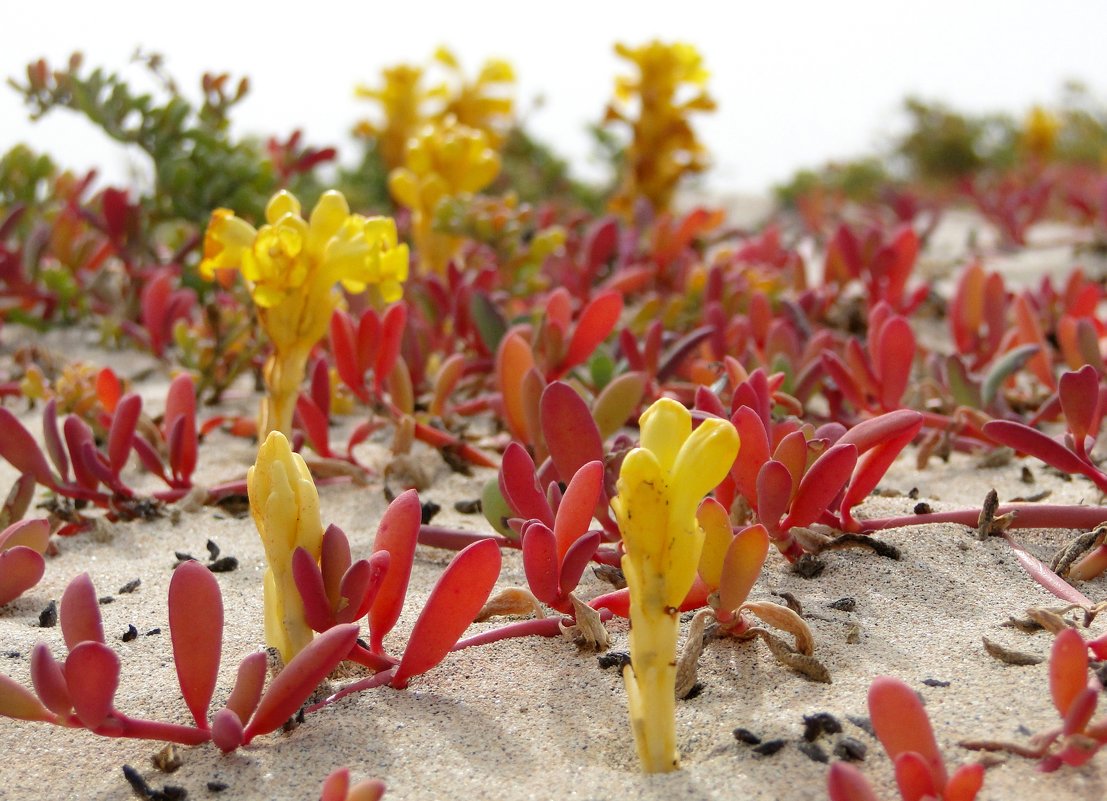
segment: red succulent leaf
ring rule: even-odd
[[[862,773],[852,765],[844,762],[836,762],[830,766],[827,779],[827,788],[830,801],[879,801]]]
[[[946,774],[944,764],[923,705],[917,694],[907,685],[898,679],[882,676],[875,679],[871,685],[868,695],[868,708],[875,733],[891,759],[898,762],[899,756],[913,752],[921,757],[927,772],[933,779],[934,790],[940,791],[946,785]]]
[[[321,789],[321,793],[319,801],[347,801],[347,795],[349,788],[349,768],[342,767],[335,770],[330,774],[325,779]]]
[[[743,529],[732,540],[725,553],[719,584],[719,608],[727,612],[734,612],[747,598],[759,575],[767,554],[769,545],[769,538],[765,525],[757,524]]]
[[[421,507],[417,493],[413,490],[407,490],[391,502],[381,519],[374,543],[374,551],[387,551],[390,555],[390,562],[379,591],[369,611],[370,649],[377,654],[383,653],[382,641],[398,620],[405,598],[421,521]]]
[[[243,744],[245,732],[241,717],[229,708],[224,708],[217,711],[213,716],[211,728],[212,743],[224,753],[231,753]]]
[[[436,666],[447,654],[484,605],[499,575],[501,560],[500,548],[493,540],[485,539],[471,544],[458,553],[447,567],[431,592],[412,630],[407,647],[391,681],[392,687],[403,688],[413,676],[422,674]]]
[[[582,247],[585,258],[585,268],[593,274],[615,254],[618,245],[619,233],[618,219],[611,214],[596,220],[590,227],[585,235]]]
[[[899,316],[895,316],[886,321],[879,332],[880,346],[876,362],[876,370],[880,377],[880,402],[884,409],[891,410],[900,406],[902,397],[907,387],[914,359],[916,347],[914,334],[907,320]]]
[[[293,554],[291,562],[293,578],[303,604],[305,620],[315,632],[324,632],[335,625],[334,609],[328,600],[322,575],[314,559],[308,551],[302,547],[297,547]]]
[[[784,436],[777,445],[773,453],[773,459],[781,463],[788,469],[792,483],[792,495],[793,497],[807,468],[808,444],[802,431],[796,430]]]
[[[330,343],[337,372],[343,383],[364,402],[368,402],[368,391],[364,382],[364,367],[359,363],[357,338],[352,319],[345,311],[337,310],[332,314],[330,322]]]
[[[914,439],[922,425],[922,417],[918,416],[916,421],[881,443],[863,453],[858,460],[844,495],[840,508],[844,522],[848,525],[851,519],[850,511],[874,489],[903,448]],[[850,431],[840,439],[838,445],[856,444],[850,440]],[[908,414],[917,415],[916,411]]]
[[[97,374],[96,387],[97,396],[105,411],[109,414],[113,414],[122,394],[122,384],[117,375],[109,368],[104,368]]]
[[[522,378],[519,393],[522,405],[526,435],[525,441],[531,443],[539,460],[543,458],[546,451],[546,446],[542,430],[540,406],[541,399],[547,384],[541,372],[536,368],[531,368]]]
[[[760,521],[774,531],[779,529],[780,521],[787,509],[791,495],[792,479],[788,469],[779,461],[769,460],[762,466],[757,479],[757,508]]]
[[[564,356],[554,371],[547,377],[551,379],[558,378],[573,367],[587,360],[599,344],[603,342],[611,333],[618,321],[623,309],[622,295],[618,291],[610,290],[596,295],[588,305],[583,309]]]
[[[885,413],[861,422],[851,428],[838,440],[836,444],[855,444],[860,455],[893,437],[899,436],[913,429],[916,434],[923,422],[923,416],[916,411],[903,409]]]
[[[1089,466],[1074,453],[1042,432],[1018,422],[1003,420],[993,420],[983,426],[983,433],[997,443],[1008,446],[1018,451],[1035,457],[1049,465],[1069,474],[1082,474]]]
[[[559,595],[564,598],[575,589],[583,573],[596,551],[601,541],[601,531],[595,530],[575,540],[562,558],[561,569],[558,579]]]
[[[657,364],[656,377],[658,381],[664,382],[670,379],[677,371],[688,357],[706,340],[714,334],[714,328],[708,325],[697,328],[682,337],[671,345]]]
[[[447,401],[463,374],[465,365],[465,357],[459,353],[454,353],[443,362],[435,378],[432,400],[428,408],[429,415],[439,417],[443,415]]]
[[[383,316],[380,327],[380,344],[374,364],[376,391],[380,393],[383,379],[391,375],[399,357],[404,332],[407,318],[407,307],[401,302],[390,307]]]
[[[502,398],[504,421],[509,431],[515,439],[526,442],[527,436],[524,403],[521,392],[523,376],[534,367],[534,356],[530,346],[519,331],[511,331],[501,339],[496,356],[496,382]]]
[[[50,528],[50,521],[44,518],[21,520],[10,525],[0,532],[0,552],[19,546],[26,547],[40,554],[44,554],[49,544]]]
[[[546,525],[533,520],[522,532],[521,543],[524,571],[531,590],[540,601],[552,606],[557,605],[559,598],[559,563],[555,535]]]
[[[310,382],[310,398],[320,410],[325,418],[329,418],[331,393],[330,376],[327,363],[324,359],[317,359],[311,371]]]
[[[974,801],[982,786],[985,768],[981,763],[971,763],[960,767],[953,773],[945,789],[943,801]]]
[[[221,654],[224,614],[222,598],[218,583],[209,569],[191,559],[178,566],[171,579],[168,596],[170,632],[177,675],[182,694],[198,728],[207,729],[207,713],[217,680]]]
[[[167,309],[172,291],[172,272],[168,270],[159,270],[147,281],[140,294],[140,311],[141,321],[147,332],[151,349],[155,356],[161,357],[166,343],[164,333],[168,319]]]
[[[247,721],[253,714],[261,697],[267,673],[268,661],[265,652],[257,651],[246,656],[239,665],[234,686],[225,706],[242,721]]]
[[[39,642],[32,650],[30,664],[31,679],[35,692],[49,710],[60,716],[66,716],[72,709],[72,703],[62,666],[55,660],[46,644]]]
[[[100,482],[111,485],[115,480],[115,475],[108,460],[102,453],[98,451],[93,440],[82,442],[79,452],[74,455],[74,471],[78,472],[77,467],[79,463],[86,473]]]
[[[504,499],[514,512],[524,519],[539,519],[551,529],[554,525],[554,515],[537,482],[535,465],[525,448],[513,441],[505,450],[502,460],[499,475],[499,488]]]
[[[170,478],[166,475],[165,468],[157,451],[142,435],[135,437],[132,442],[134,450],[145,468],[153,474],[168,482]],[[184,427],[184,419],[179,419],[171,431],[170,436],[170,442],[174,437],[173,431],[178,432],[176,437],[179,442],[181,438],[181,433]],[[172,451],[169,456],[172,458]]]
[[[131,450],[135,430],[142,407],[141,398],[135,394],[128,394],[120,400],[113,416],[108,436],[108,446],[109,462],[112,474],[118,476],[124,467]]]
[[[1082,637],[1075,630],[1066,628],[1057,635],[1052,648],[1049,668],[1050,676],[1050,692],[1055,707],[1062,718],[1067,718],[1069,712],[1077,698],[1088,685],[1088,658],[1087,649]]]
[[[59,617],[64,640],[68,649],[72,651],[79,644],[86,641],[104,643],[104,636],[97,595],[89,574],[85,572],[76,577],[69,583],[60,600]]]
[[[341,597],[341,581],[352,562],[352,557],[348,539],[343,530],[334,524],[330,524],[324,532],[322,540],[321,550],[320,569],[328,603],[331,609],[337,608]]]
[[[849,443],[839,443],[826,450],[812,465],[803,478],[791,504],[789,515],[782,524],[782,528],[786,530],[794,526],[806,526],[817,520],[841,491],[851,476],[857,461],[857,447]]]
[[[1056,385],[1048,354],[1049,348],[1038,322],[1026,291],[1016,297],[1014,305],[1015,318],[1020,344],[1033,344],[1038,346],[1039,350],[1027,363],[1028,367],[1047,388],[1054,389]]]
[[[0,554],[0,607],[14,600],[33,587],[40,581],[45,571],[45,561],[40,552],[28,547],[20,545],[3,550]]]
[[[355,365],[363,379],[366,372],[377,364],[382,342],[381,331],[381,318],[374,310],[366,310],[361,316],[358,322],[355,341]]]
[[[329,427],[326,415],[309,395],[301,394],[297,397],[296,410],[300,423],[312,448],[322,457],[328,458],[332,455],[329,444]]]
[[[43,411],[43,433],[47,452],[63,481],[68,479],[69,464],[65,449],[58,429],[56,409],[56,398],[51,398],[45,405]]]
[[[377,570],[378,577],[376,586],[372,587],[373,568],[368,560],[359,560],[354,562],[343,577],[340,587],[340,594],[342,599],[339,607],[336,611],[336,621],[342,623],[354,622],[360,619],[359,611],[364,608],[367,612],[372,603],[365,603],[366,596],[371,588],[378,593],[385,571]],[[389,562],[391,557],[384,552]]]
[[[1099,374],[1093,366],[1086,365],[1080,369],[1064,373],[1060,379],[1058,393],[1062,409],[1077,452],[1082,455],[1085,451],[1085,439],[1090,435],[1094,438],[1097,433],[1093,428],[1098,416],[1099,394]]]
[[[386,576],[391,559],[391,555],[385,550],[371,555],[367,562],[369,566],[369,571],[367,584],[361,592],[361,601],[359,606],[350,608],[357,610],[346,613],[351,621],[358,620],[366,615],[374,602]],[[341,586],[345,587],[345,575]]]
[[[556,381],[547,386],[541,397],[541,421],[545,441],[558,476],[562,480],[568,480],[587,463],[603,459],[603,443],[586,401],[570,386],[564,382]]]
[[[84,421],[74,415],[69,415],[62,426],[68,450],[71,458],[74,475],[78,484],[87,489],[94,490],[100,484],[100,478],[89,466],[83,454],[86,446],[94,447],[94,441],[92,431]],[[0,420],[4,410],[0,408]]]
[[[356,644],[359,626],[354,624],[336,626],[318,636],[294,657],[289,662],[276,676],[260,700],[256,710],[243,734],[242,743],[247,745],[254,737],[268,733],[283,725],[300,707],[322,681],[343,659]]]
[[[87,728],[94,729],[102,724],[112,712],[112,703],[118,686],[120,665],[118,655],[102,642],[84,641],[71,649],[65,663],[65,674],[69,693],[76,715]]]
[[[903,801],[927,801],[942,798],[942,788],[937,785],[936,778],[930,766],[921,754],[914,752],[903,752],[894,758],[894,762],[897,785]]]
[[[188,482],[197,464],[198,446],[195,417],[178,416],[169,429],[168,444],[168,458],[171,469],[180,480]],[[135,443],[141,440],[141,437],[135,439]]]
[[[830,377],[849,403],[858,409],[863,409],[867,406],[865,398],[849,368],[838,355],[832,352],[823,352],[820,357],[823,369]]]
[[[0,716],[27,721],[54,721],[54,715],[32,692],[4,674],[0,674]]]
[[[557,543],[557,556],[559,561],[563,561],[567,552],[577,539],[585,535],[591,522],[603,488],[604,471],[602,461],[596,460],[582,465],[573,475],[557,508],[553,530]]]
[[[32,435],[7,408],[0,408],[0,428],[4,433],[0,440],[0,456],[9,462],[18,472],[31,474],[39,484],[52,487],[54,483],[46,458]]]
[[[763,422],[754,409],[747,405],[742,405],[734,414],[731,419],[738,433],[741,444],[740,455],[735,461],[730,472],[739,493],[756,509],[757,499],[757,477],[762,467],[770,458],[768,437]]]

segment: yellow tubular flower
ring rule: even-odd
[[[1041,106],[1034,106],[1029,113],[1024,124],[1022,135],[1022,143],[1025,150],[1034,157],[1041,159],[1048,159],[1053,153],[1062,124],[1058,117]]]
[[[638,197],[648,199],[656,211],[665,211],[669,206],[678,182],[685,175],[703,171],[707,165],[707,152],[692,130],[688,117],[694,112],[715,110],[715,101],[703,90],[708,76],[699,53],[692,45],[682,43],[668,44],[655,41],[637,48],[616,44],[616,53],[634,64],[639,75],[635,78],[619,77],[616,81],[615,94],[617,103],[608,107],[605,122],[620,121],[632,126],[632,139],[627,149],[625,170],[620,187],[611,203],[613,209],[629,215]],[[637,119],[630,118],[629,105],[637,98]],[[679,95],[693,93],[689,99],[683,101]]]
[[[434,216],[439,203],[448,198],[462,197],[478,192],[494,180],[500,169],[500,160],[483,132],[460,124],[451,115],[442,120],[427,124],[408,143],[403,167],[392,171],[389,177],[390,191],[397,202],[411,210],[413,235],[422,268],[442,273],[460,246],[461,239],[433,230]]]
[[[290,437],[293,411],[310,351],[324,335],[340,297],[335,285],[357,294],[374,285],[385,303],[402,298],[402,284],[408,277],[408,246],[399,243],[393,219],[351,214],[343,194],[333,191],[325,192],[306,221],[301,215],[300,204],[294,196],[283,190],[272,197],[266,209],[266,225],[256,229],[224,208],[214,211],[205,236],[201,275],[210,280],[219,270],[238,269],[248,282],[262,325],[275,347],[264,369],[268,393],[259,428],[262,437],[275,430]]]
[[[264,579],[265,632],[267,645],[278,649],[286,664],[313,639],[313,633],[305,619],[304,608],[293,578],[292,555],[297,547],[303,547],[318,561],[321,555],[322,529],[317,491],[303,457],[292,452],[287,439],[280,432],[272,432],[260,447],[255,465],[247,471],[247,485],[251,512],[266,552],[267,568]]]
[[[451,114],[460,124],[483,132],[488,138],[490,144],[497,152],[502,146],[508,130],[514,122],[514,103],[512,95],[515,82],[515,74],[512,65],[507,61],[496,59],[486,61],[476,79],[472,81],[466,79],[460,64],[452,52],[444,47],[438,47],[434,59],[453,73],[455,86],[452,92],[448,92],[439,120]]]
[[[383,84],[378,88],[359,86],[356,91],[358,96],[376,101],[381,107],[381,124],[375,124],[365,121],[359,124],[357,130],[359,134],[375,137],[378,141],[379,151],[386,167],[391,170],[402,165],[407,141],[425,121],[424,105],[431,100],[445,98],[446,88],[440,85],[427,89],[422,86],[424,68],[402,64],[382,70]]]
[[[676,647],[679,630],[679,608],[695,580],[705,535],[695,516],[699,501],[725,477],[738,453],[739,439],[733,424],[723,419],[708,419],[693,432],[690,413],[676,401],[662,397],[640,417],[641,445],[625,457],[617,484],[618,495],[611,501],[626,552],[621,561],[630,595],[630,637],[631,669],[624,670],[632,728],[644,772],[666,772],[680,767],[675,730]]]

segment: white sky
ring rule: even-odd
[[[516,66],[521,107],[540,93],[546,104],[531,115],[531,129],[585,173],[591,145],[584,126],[600,117],[622,63],[611,52],[616,39],[633,45],[655,38],[690,41],[700,49],[712,74],[709,86],[721,109],[696,123],[716,160],[708,185],[720,191],[762,191],[799,167],[866,152],[897,124],[900,101],[908,92],[975,110],[1023,110],[1033,103],[1054,100],[1064,79],[1080,78],[1101,96],[1107,91],[1107,4],[1090,0],[885,2],[850,0],[827,2],[671,2],[608,0],[548,2],[416,2],[412,0],[249,4],[230,1],[104,2],[50,0],[39,3],[0,3],[0,76],[20,75],[26,63],[43,55],[60,66],[74,48],[86,53],[86,63],[124,71],[135,46],[162,53],[179,84],[192,98],[203,70],[250,75],[253,90],[236,117],[240,131],[284,135],[301,126],[312,144],[337,144],[349,160],[355,156],[347,132],[370,105],[352,98],[356,82],[377,83],[380,68],[399,61],[425,61],[439,43],[451,46],[470,73],[488,56],[505,57]],[[99,166],[104,177],[119,181],[142,162],[142,156],[111,144],[73,114],[60,112],[31,125],[14,91],[0,85],[0,151],[22,140],[71,167]]]

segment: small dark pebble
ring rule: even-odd
[[[47,606],[42,611],[39,615],[39,627],[44,628],[51,628],[57,625],[58,617],[58,612],[56,600],[51,600]]]
[[[829,762],[829,758],[825,750],[819,744],[812,742],[801,742],[796,745],[801,752],[812,760],[816,762],[825,764]]]
[[[811,579],[817,577],[824,571],[826,564],[821,560],[812,554],[803,554],[792,566],[792,571],[801,577],[807,579]]]
[[[138,630],[133,624],[129,624],[126,631],[122,635],[122,642],[129,642],[135,640],[138,636]]]
[[[160,627],[155,627],[146,632],[144,636],[152,636],[157,635],[161,633]]]
[[[141,578],[135,578],[128,582],[119,589],[117,594],[132,594],[141,584]]]
[[[438,449],[443,460],[450,468],[454,472],[466,476],[472,476],[471,465],[465,457],[460,454],[454,446],[448,445]]]
[[[223,497],[216,501],[217,506],[235,518],[241,518],[249,515],[249,499],[247,494],[231,494]]]
[[[154,791],[153,801],[181,801],[187,798],[187,791],[184,787],[166,784],[161,791]]]
[[[174,551],[174,556],[177,562],[174,566],[174,569],[181,564],[188,561],[197,561],[194,556],[186,552]]]
[[[864,759],[867,753],[867,745],[854,738],[846,736],[840,739],[836,744],[833,751],[834,756],[847,761],[860,761]]]
[[[206,542],[205,546],[208,552],[210,561],[214,561],[218,559],[221,552],[219,547],[213,540],[209,539]]]
[[[923,679],[923,684],[929,687],[938,688],[950,687],[951,682],[932,678]]]
[[[1023,724],[1019,724],[1016,730],[1020,735],[1025,736],[1032,736],[1033,732],[1029,728]]]
[[[1020,480],[1024,483],[1031,484],[1035,483],[1035,478],[1029,467],[1024,465],[1021,470]]]
[[[751,745],[757,745],[762,742],[761,738],[749,730],[740,727],[733,730],[733,734],[736,740],[743,743]]]
[[[115,598],[109,595],[110,596],[101,596],[98,600],[99,605],[106,605],[114,602]]]
[[[932,513],[932,508],[928,502],[918,502],[913,508],[914,515],[924,515]]]
[[[226,790],[230,787],[227,783],[216,781],[210,781],[206,783],[206,788],[213,793],[219,793]]]
[[[422,503],[421,508],[421,522],[424,526],[430,524],[433,519],[441,510],[441,506],[434,501],[428,500]]]
[[[680,614],[680,621],[686,623],[691,621],[695,617],[696,611],[691,611]]]
[[[782,739],[777,739],[764,742],[758,745],[754,746],[751,750],[758,755],[768,757],[776,754],[786,745],[786,741]]]
[[[919,489],[916,487],[912,487],[907,494],[907,497],[912,500],[917,500],[919,496]]]
[[[140,798],[148,799],[153,797],[153,790],[139,772],[131,766],[125,764],[121,767],[126,780],[136,795]]]
[[[482,504],[480,498],[471,500],[459,500],[454,503],[454,510],[461,514],[478,514],[482,512]]]
[[[804,715],[804,727],[803,739],[811,743],[823,734],[836,734],[842,731],[841,723],[832,714],[825,712],[821,712],[811,715]]]
[[[827,605],[830,608],[846,612],[853,612],[856,608],[856,602],[854,598],[850,597],[844,597],[832,602]]]
[[[237,558],[230,556],[217,559],[208,565],[209,570],[214,573],[221,573],[235,571],[239,565]]]
[[[704,689],[704,684],[700,682],[696,682],[683,697],[683,700],[691,700],[701,695]]]
[[[628,652],[622,651],[610,651],[597,657],[598,663],[601,669],[608,669],[614,667],[621,669],[626,665],[630,664],[630,656]]]
[[[868,717],[851,715],[846,718],[857,727],[863,730],[871,736],[875,737],[875,731],[872,725],[871,721]]]
[[[3,653],[5,657],[11,659],[16,659],[21,658],[22,654],[18,651],[7,651]]]

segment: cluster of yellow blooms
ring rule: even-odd
[[[741,443],[732,423],[716,418],[705,420],[693,432],[690,412],[676,400],[661,398],[640,417],[641,446],[631,451],[622,464],[617,484],[617,495],[611,502],[626,550],[621,562],[630,596],[630,641],[631,669],[624,671],[632,728],[641,764],[646,772],[664,772],[679,768],[675,729],[676,648],[679,629],[679,608],[694,583],[706,536],[695,515],[702,497],[723,480],[735,460]]]
[[[412,236],[423,269],[442,273],[460,246],[462,239],[434,230],[435,211],[443,200],[467,195],[480,191],[495,179],[500,167],[500,159],[483,131],[463,125],[450,115],[441,120],[429,123],[408,141],[403,166],[392,171],[389,180],[389,187],[394,199],[412,211]]]
[[[239,269],[249,285],[261,322],[275,349],[264,369],[268,393],[263,410],[259,433],[263,438],[272,430],[290,436],[293,412],[310,351],[326,332],[333,312],[340,301],[337,284],[356,294],[374,286],[384,303],[399,300],[408,272],[408,247],[398,242],[393,219],[352,214],[341,192],[325,192],[305,221],[297,198],[283,190],[272,197],[266,208],[267,224],[257,229],[225,208],[214,211],[205,236],[201,275],[210,281],[219,270]]]
[[[689,116],[694,112],[715,110],[715,102],[704,89],[708,76],[699,53],[692,45],[681,43],[667,44],[655,41],[635,49],[618,43],[616,53],[636,65],[638,76],[617,78],[615,91],[616,103],[608,106],[605,122],[620,121],[632,127],[632,139],[627,149],[622,182],[611,203],[613,210],[629,215],[638,197],[647,199],[658,212],[668,209],[678,182],[686,175],[701,172],[708,166],[707,152],[690,125]],[[631,107],[637,99],[637,116],[633,117]]]
[[[1053,153],[1062,124],[1056,115],[1041,106],[1034,106],[1028,114],[1022,132],[1022,146],[1032,156],[1042,159],[1048,159]]]

